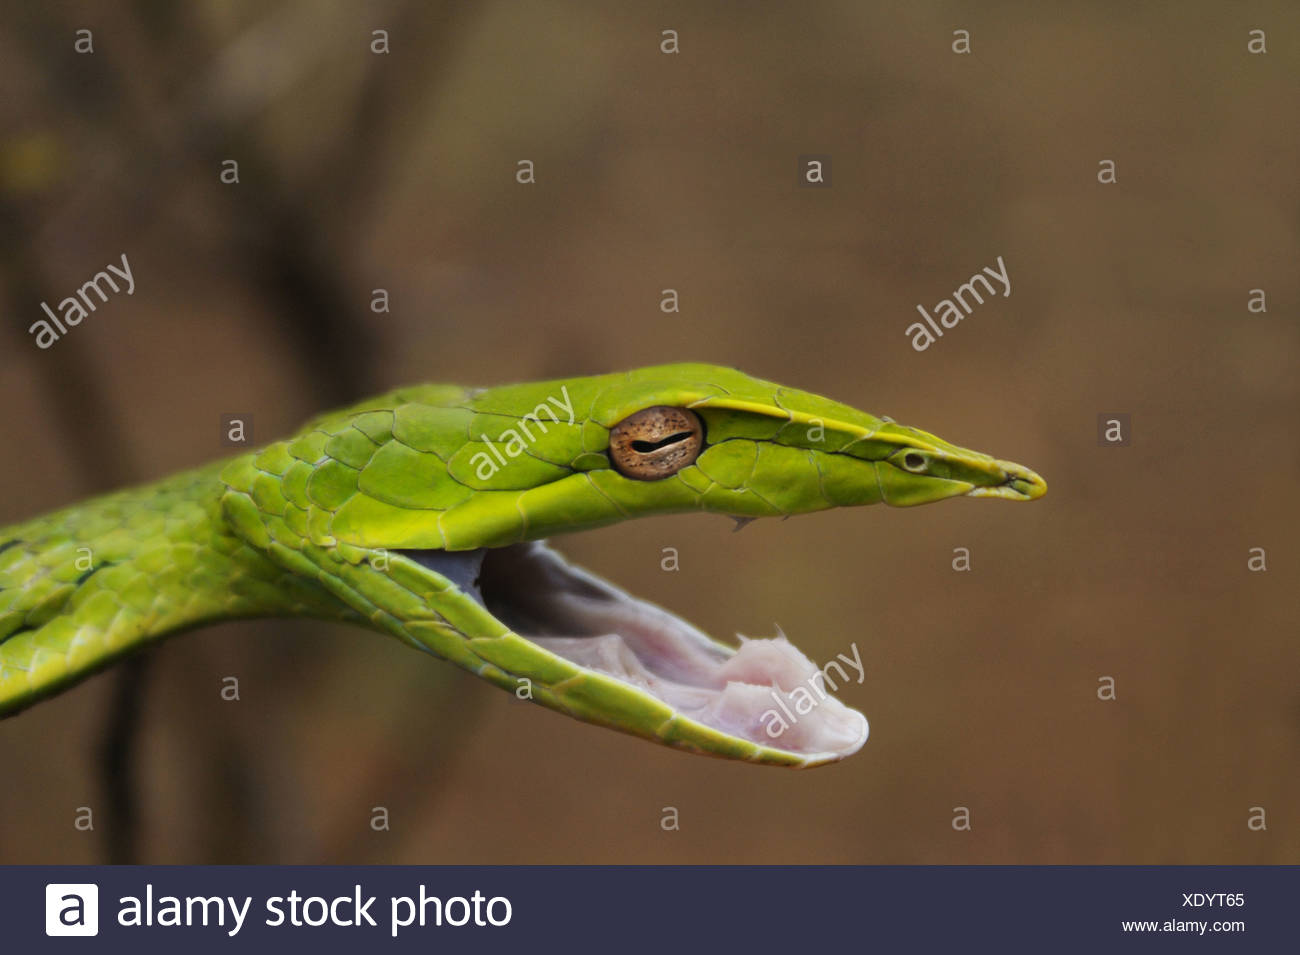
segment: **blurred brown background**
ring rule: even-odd
[[[721,635],[784,632],[818,660],[858,643],[868,676],[841,695],[871,718],[871,741],[845,764],[802,774],[694,758],[561,718],[373,634],[303,622],[234,623],[185,636],[0,725],[0,860],[7,862],[646,862],[1275,863],[1300,861],[1300,610],[1297,605],[1300,144],[1300,7],[1289,3],[1044,7],[939,4],[237,3],[6,4],[0,39],[0,241],[2,294],[0,525],[222,455],[220,415],[251,413],[259,442],[292,430],[317,410],[408,382],[487,384],[691,359],[712,360],[839,399],[1039,469],[1052,490],[1034,506],[961,501],[910,511],[877,507],[747,527],[703,515],[644,521],[563,541],[571,557]],[[44,352],[26,331],[41,311],[127,252],[137,282]],[[1013,284],[922,354],[910,348],[906,325],[1001,254]],[[797,188],[796,156],[831,154],[832,188]],[[1098,413],[1132,414],[1132,447],[1098,447]],[[239,675],[243,702],[222,703],[218,681]],[[77,806],[96,808],[96,832],[74,829]],[[681,572],[660,571],[661,547],[679,548]],[[1249,547],[1267,548],[1267,572],[1247,571]],[[953,572],[953,548],[971,548],[973,571]],[[515,182],[517,160],[536,163],[536,185]],[[75,53],[76,29],[93,30],[94,54]],[[240,184],[219,182],[223,159],[239,161]],[[1267,54],[1248,53],[1249,30],[1266,30]],[[680,314],[659,311],[664,288],[681,294]],[[371,831],[373,806],[391,812],[391,831]],[[374,288],[390,291],[390,313],[370,311]],[[389,31],[390,54],[370,52],[374,29]],[[121,691],[141,703],[136,721],[113,700]],[[956,806],[970,807],[972,831],[953,830]],[[971,31],[971,55],[952,52],[957,29]],[[1115,161],[1118,183],[1098,184],[1100,161]],[[678,30],[680,53],[660,52],[665,29]],[[1115,702],[1097,699],[1100,677],[1116,680]],[[1267,312],[1247,310],[1252,288],[1266,290]],[[681,813],[678,832],[660,828],[665,806]],[[1248,829],[1253,806],[1266,810],[1266,831]]]

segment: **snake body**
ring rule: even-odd
[[[677,364],[613,374],[479,389],[440,385],[407,388],[319,417],[290,438],[159,482],[110,494],[0,531],[0,716],[11,715],[168,634],[235,617],[289,616],[348,621],[392,636],[553,710],[690,751],[769,764],[808,766],[843,758],[866,740],[866,720],[827,694],[813,711],[775,735],[765,713],[819,670],[783,639],[745,642],[739,649],[714,641],[685,622],[570,564],[543,542],[548,536],[658,514],[700,510],[746,519],[881,502],[906,506],[962,495],[1029,501],[1046,489],[1034,472],[832,401],[713,365]]]

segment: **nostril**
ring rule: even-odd
[[[925,459],[920,453],[911,452],[904,455],[903,462],[905,468],[912,471],[919,471],[923,469],[925,465]]]

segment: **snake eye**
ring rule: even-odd
[[[695,461],[703,446],[703,424],[693,411],[669,406],[654,406],[634,413],[615,425],[610,434],[609,454],[615,469],[624,476],[636,480],[656,480],[671,476]]]
[[[903,464],[904,468],[914,473],[918,473],[924,470],[926,462],[924,456],[915,452],[909,452],[903,456]]]

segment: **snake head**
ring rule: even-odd
[[[748,519],[878,503],[905,507],[960,496],[1031,500],[1045,493],[1045,482],[1029,470],[818,396],[707,364],[676,364],[622,373],[469,391],[438,386],[402,390],[313,422],[303,433],[227,470],[226,514],[247,541],[313,575],[371,625],[456,663],[520,696],[569,715],[689,751],[775,765],[811,766],[843,759],[866,742],[868,722],[829,693],[863,671],[856,648],[819,668],[783,637],[728,646],[673,615],[564,560],[544,538],[661,514],[701,511]]]

